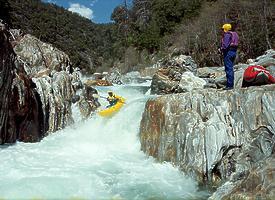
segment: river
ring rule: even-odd
[[[150,96],[144,94],[144,87],[122,86],[97,88],[101,95],[105,95],[107,90],[111,90],[127,99],[126,104],[121,111],[111,118],[106,119],[95,115],[88,120],[82,122],[75,106],[73,112],[76,123],[45,138],[40,143],[24,143],[18,142],[14,145],[0,147],[0,154],[1,161],[0,170],[0,199],[151,199],[205,199],[207,194],[198,191],[197,183],[192,179],[187,177],[175,167],[168,163],[158,163],[152,158],[145,155],[140,149],[140,144],[138,135],[140,122],[146,101]],[[103,98],[100,102],[104,102]]]

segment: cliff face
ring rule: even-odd
[[[0,23],[1,27],[0,32],[0,61],[0,111],[0,144],[7,143],[14,143],[16,140],[33,142],[43,138],[45,131],[45,127],[41,120],[44,117],[41,109],[41,100],[38,94],[34,88],[35,87],[31,79],[27,76],[22,67],[17,61],[16,55],[9,40],[9,33],[5,26]]]
[[[274,179],[274,164],[275,142],[275,106],[274,102],[275,96],[275,85],[268,85],[268,86],[239,89],[228,91],[224,91],[213,89],[206,89],[194,90],[188,93],[165,95],[152,99],[147,102],[141,123],[140,132],[141,147],[144,152],[160,161],[169,161],[180,167],[183,171],[195,178],[200,182],[219,186],[226,181],[230,181],[224,185],[231,186],[222,188],[216,192],[214,198],[218,199],[227,197],[235,191],[241,191],[243,195],[257,194],[256,188],[259,190],[267,184],[272,182],[272,176]],[[270,185],[270,189],[265,191],[263,195],[274,195],[274,189]],[[239,188],[246,188],[247,194],[243,194],[245,192]],[[253,177],[257,177],[257,181],[254,181]]]
[[[73,89],[73,84],[72,82],[73,78],[72,74],[73,70],[70,64],[69,57],[64,52],[60,51],[49,44],[44,43],[32,36],[27,34],[20,39],[16,44],[14,50],[18,57],[19,62],[22,63],[26,75],[31,78],[41,99],[42,107],[42,111],[44,115],[43,120],[45,127],[45,131],[48,133],[64,128],[68,124],[72,122],[71,109],[71,98],[75,93]]]
[[[0,101],[0,144],[8,143],[12,143],[17,140],[27,142],[37,142],[50,133],[65,127],[68,124],[72,122],[71,109],[71,101],[72,97],[75,93],[73,86],[75,81],[80,81],[75,79],[74,74],[67,55],[48,44],[43,43],[36,38],[30,35],[15,34],[16,31],[7,30],[1,22],[0,24],[2,28],[0,34],[1,41],[0,42],[1,48],[0,57],[1,61],[0,68],[0,90],[1,94]]]

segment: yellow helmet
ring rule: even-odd
[[[224,24],[222,27],[222,29],[226,32],[231,30],[232,28],[231,24]]]

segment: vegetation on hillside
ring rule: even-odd
[[[233,0],[229,1],[225,0],[133,0],[133,5],[129,9],[126,5],[118,6],[113,12],[112,17],[116,24],[120,36],[125,38],[126,45],[133,46],[139,49],[146,49],[152,52],[162,52],[171,53],[175,51],[192,56],[198,62],[199,66],[207,66],[222,65],[220,57],[217,51],[221,37],[221,27],[223,23],[232,23],[234,27],[240,36],[239,61],[243,62],[248,58],[253,58],[262,54],[268,49],[275,47],[275,26],[274,22],[275,4],[274,0]]]
[[[90,72],[94,72],[98,66],[102,65],[105,59],[111,58],[114,54],[112,46],[114,43],[116,37],[116,33],[113,24],[94,24],[89,20],[54,4],[43,3],[39,0],[0,0],[2,10],[2,4],[5,4],[5,13],[3,13],[5,19],[10,23],[13,28],[21,28],[25,33],[29,33],[37,37],[41,40],[52,44],[65,52],[69,55],[74,66],[77,66]]]
[[[166,50],[171,51],[171,49],[176,48],[185,54],[191,55],[197,62],[201,66],[207,66],[222,65],[220,56],[217,51],[217,47],[219,46],[222,34],[221,25],[226,22],[232,23],[233,27],[240,37],[240,42],[238,52],[238,62],[246,62],[247,59],[256,57],[263,54],[268,49],[275,48],[275,20],[274,16],[275,10],[275,1],[271,0],[233,0],[231,1],[223,0],[212,2],[205,2],[203,5],[199,15],[195,20],[186,20],[181,24],[179,25],[174,33],[165,38],[166,43],[172,46],[163,46]]]
[[[180,53],[191,55],[200,66],[211,66],[222,65],[220,56],[217,51],[220,41],[221,33],[221,26],[225,21],[233,24],[240,36],[239,61],[245,62],[247,58],[254,58],[264,53],[264,51],[275,46],[275,22],[274,18],[275,8],[274,0],[200,0],[133,0],[131,5],[127,5],[127,0],[121,0],[122,4],[117,6],[110,15],[114,23],[106,24],[96,24],[85,18],[53,4],[44,3],[39,0],[0,0],[0,18],[5,20],[14,28],[20,28],[26,33],[32,34],[45,42],[51,43],[65,52],[70,56],[73,65],[91,72],[106,70],[115,65],[123,66],[123,72],[131,71],[150,63],[151,58],[170,53]]]

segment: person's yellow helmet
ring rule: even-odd
[[[231,24],[224,24],[222,27],[222,29],[226,32],[231,30],[232,28]]]

